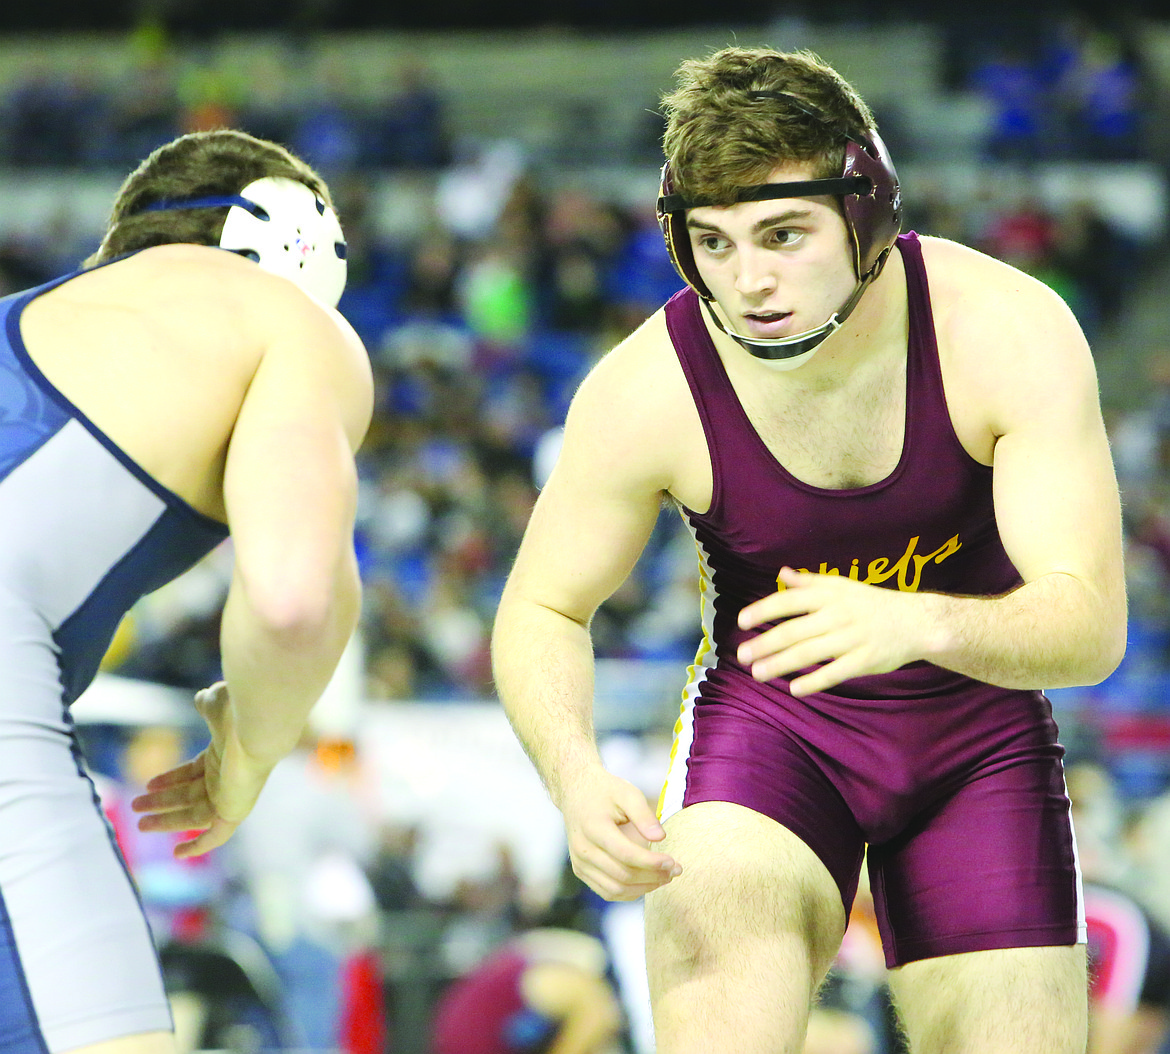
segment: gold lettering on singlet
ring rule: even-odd
[[[915,536],[910,539],[904,552],[894,563],[883,557],[872,560],[865,566],[865,577],[861,578],[860,558],[853,558],[846,574],[850,580],[877,585],[897,576],[897,589],[906,592],[916,592],[920,585],[923,569],[929,563],[939,564],[960,550],[963,545],[956,534],[932,552],[920,555],[916,550],[921,537]],[[819,574],[840,576],[841,570],[837,567],[831,567],[823,561],[817,570]],[[782,591],[785,587],[778,577],[777,582],[778,589]],[[798,568],[805,573],[809,568]]]

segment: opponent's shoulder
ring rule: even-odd
[[[107,299],[121,290],[144,309],[161,306],[171,309],[177,299],[189,304],[203,312],[237,312],[244,316],[253,315],[271,324],[293,324],[328,310],[289,280],[264,270],[253,261],[233,252],[198,244],[175,243],[150,247],[101,267],[83,273],[79,278],[90,277],[94,287]]]
[[[344,405],[352,434],[363,433],[372,411],[373,385],[369,356],[355,331],[337,310],[317,301],[288,279],[267,272],[251,260],[217,248],[188,244],[172,244],[148,248],[108,267],[112,280],[131,288],[134,308],[166,326],[181,318],[194,334],[238,348],[252,373],[266,362],[290,378],[296,376],[336,392]]]
[[[210,298],[228,304],[239,297],[239,289],[253,283],[253,272],[260,270],[253,262],[237,254],[206,245],[186,243],[168,243],[145,248],[118,259],[81,271],[75,289],[83,283],[99,290],[103,297],[112,297],[119,289],[126,288],[144,305],[149,305],[153,299],[179,293],[191,300]]]

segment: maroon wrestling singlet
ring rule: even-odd
[[[994,948],[1072,944],[1085,938],[1079,879],[1057,734],[1049,703],[1041,692],[1003,689],[918,661],[887,674],[862,677],[801,700],[790,695],[786,678],[758,684],[736,658],[737,646],[749,635],[735,624],[742,607],[775,591],[781,566],[837,575],[893,589],[996,596],[1021,584],[999,538],[992,501],[992,470],[971,458],[954,434],[944,395],[925,269],[918,237],[909,233],[898,239],[908,281],[909,323],[905,438],[900,462],[887,479],[848,491],[818,488],[794,478],[775,460],[744,413],[702,319],[698,296],[687,288],[665,306],[667,325],[703,424],[712,460],[713,496],[707,513],[681,510],[699,551],[703,642],[690,671],[659,811],[662,819],[695,802],[716,800],[743,804],[790,828],[815,851],[835,878],[848,914],[866,846],[878,918],[890,966],[939,955]]]

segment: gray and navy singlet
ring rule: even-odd
[[[972,595],[998,595],[1021,583],[998,535],[992,499],[992,470],[969,457],[953,430],[944,394],[926,275],[919,239],[910,233],[897,240],[906,271],[909,314],[905,436],[900,461],[888,477],[868,487],[838,490],[815,487],[788,474],[766,447],[741,406],[704,323],[698,296],[687,288],[665,306],[667,327],[699,412],[712,462],[713,498],[706,514],[680,509],[699,551],[703,640],[689,675],[659,812],[664,819],[690,803],[715,800],[743,804],[786,825],[816,852],[838,884],[848,914],[866,847],[877,916],[890,966],[939,955],[992,948],[1069,944],[1085,939],[1080,884],[1056,728],[1043,693],[998,688],[920,661],[886,674],[861,677],[800,700],[787,692],[787,678],[758,684],[734,656],[746,634],[735,622],[741,608],[775,591],[781,567],[838,574],[884,587]]]
[[[0,962],[0,1053],[47,1054],[130,1034],[172,1027],[149,930],[77,749],[68,707],[92,680],[122,616],[138,598],[182,573],[227,536],[226,526],[203,515],[147,475],[46,379],[26,352],[20,330],[21,313],[33,299],[73,276],[0,300]]]

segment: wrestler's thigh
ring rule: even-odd
[[[810,848],[837,882],[842,913],[852,906],[864,853],[864,836],[842,795],[804,745],[778,723],[763,719],[759,713],[732,700],[706,702],[693,708],[693,733],[688,748],[675,751],[661,801],[660,816],[664,823],[680,810],[706,803],[733,803],[773,821],[797,839],[801,855]]]
[[[923,960],[890,971],[890,985],[913,1054],[1083,1054],[1087,1040],[1087,986],[1085,945],[988,950]]]
[[[845,918],[837,883],[816,854],[797,836],[777,822],[741,805],[711,800],[686,807],[665,821],[666,839],[658,846],[681,863],[683,875],[646,897],[647,949],[652,991],[684,975],[716,971],[742,972],[758,976],[771,971],[800,979],[810,996],[830,966],[844,932]]]
[[[1021,757],[995,767],[952,792],[940,807],[924,816],[895,839],[869,848],[868,862],[876,909],[890,968],[923,959],[994,949],[1070,945],[1084,939],[1079,885],[1068,800],[1064,792],[1063,772],[1057,757]]]

